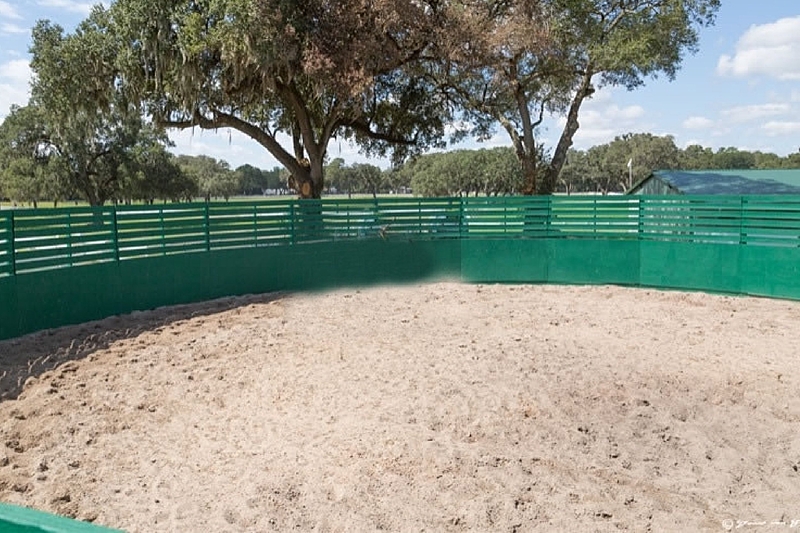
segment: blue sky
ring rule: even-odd
[[[743,149],[769,151],[784,155],[800,150],[800,4],[795,0],[723,0],[716,26],[702,30],[699,54],[687,57],[674,83],[664,79],[648,80],[646,86],[630,93],[622,89],[601,89],[583,108],[580,116],[581,128],[575,138],[575,147],[583,149],[610,141],[617,135],[629,132],[648,132],[659,135],[673,135],[679,147],[697,143],[714,148],[733,146]],[[72,0],[0,0],[0,119],[12,104],[25,104],[28,98],[30,29],[37,19],[47,18],[70,30],[88,13],[92,3]],[[263,168],[277,167],[277,162],[255,142],[234,131],[207,132],[196,130],[172,134],[177,153],[204,154],[226,160],[234,167],[247,163]],[[330,157],[343,157],[348,163],[368,161],[353,147],[333,141],[329,147]],[[540,138],[551,145],[557,140],[562,120],[554,117],[547,121]],[[495,137],[485,143],[468,142],[467,147],[509,145],[507,135],[500,129]],[[385,167],[386,161],[370,161]]]

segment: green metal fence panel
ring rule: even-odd
[[[460,224],[462,208],[460,199],[452,198],[430,198],[426,199],[415,199],[411,202],[399,200],[383,205],[377,204],[376,215],[376,225],[384,238],[391,236],[403,237],[408,236],[426,239],[443,239],[460,238],[461,232]]]
[[[635,240],[600,240],[594,241],[579,239],[498,239],[466,240],[462,242],[462,277],[465,281],[478,282],[560,283],[583,284],[610,283],[624,285],[637,285],[639,278],[639,242]]]
[[[116,219],[118,256],[120,260],[208,251],[208,232],[206,207],[202,204],[165,204],[154,206],[128,206],[117,208]]]
[[[13,214],[10,212],[6,213],[0,213],[0,277],[9,276],[13,275],[15,270],[14,265],[14,250],[13,227]]]
[[[17,305],[18,292],[16,286],[17,276],[5,276],[0,278],[0,340],[12,338],[22,334],[19,323],[20,315]]]
[[[77,521],[22,507],[0,503],[0,532],[5,533],[109,533],[121,531],[103,527],[98,525]]]
[[[550,235],[565,238],[611,238],[634,239],[638,238],[639,226],[639,199],[627,196],[609,197],[587,196],[569,196],[565,197],[553,197],[551,201],[550,214]]]
[[[322,208],[321,216],[326,230],[327,237],[336,241],[354,239],[374,238],[389,230],[390,220],[382,221],[381,205],[374,201],[364,200],[335,200],[330,202],[325,202]],[[399,220],[395,219],[391,230],[394,231],[402,224]],[[403,218],[403,213],[399,213],[400,217]]]
[[[461,199],[451,198],[442,198],[440,199],[425,199],[419,201],[418,226],[418,235],[423,238],[442,239],[461,238],[461,222],[462,208]]]
[[[392,256],[389,250],[426,250],[427,256],[409,260],[417,273],[427,269],[418,264],[432,255],[448,265],[445,270],[468,280],[573,283],[612,283],[731,292],[800,298],[800,278],[797,267],[800,251],[800,197],[639,196],[633,197],[567,197],[427,198],[376,198],[177,204],[0,212],[0,279],[16,279],[0,288],[3,305],[1,337],[166,304],[200,300],[222,295],[285,288],[315,288],[323,284],[375,280],[403,266],[403,256]],[[451,267],[456,249],[459,268]],[[399,263],[381,263],[386,256]],[[249,264],[248,269],[239,268],[239,260]]]
[[[133,297],[138,288],[119,279],[119,262],[103,262],[75,268],[60,268],[15,276],[17,316],[15,320],[18,330],[17,335],[65,325],[82,323],[115,315],[124,311],[120,304],[128,298]]]
[[[678,242],[662,242],[640,241],[640,270],[638,284],[651,287],[696,290],[730,293],[741,293],[740,255],[742,247],[737,245],[714,243]]]
[[[465,239],[461,241],[461,276],[464,281],[492,283],[492,282],[543,283],[547,282],[549,265],[546,239],[530,239],[482,238],[480,239]]]
[[[740,290],[743,294],[794,299],[800,299],[800,248],[784,246],[775,247],[759,246],[742,246],[740,250]]]
[[[256,246],[268,246],[289,244],[292,239],[292,224],[290,218],[292,214],[292,210],[289,202],[269,202],[271,203],[254,204],[255,214],[255,242]]]
[[[232,249],[246,247],[253,247],[287,243],[291,241],[291,223],[289,222],[292,212],[288,202],[275,202],[268,204],[208,204],[209,249],[213,250]]]
[[[574,239],[547,239],[547,282],[571,284],[601,284],[638,285],[640,269],[640,244],[638,240],[622,239],[615,237],[600,240]]]
[[[794,197],[768,196],[766,197],[748,197],[742,199],[741,243],[753,246],[786,247],[800,247],[800,198]]]
[[[701,243],[739,244],[741,240],[741,229],[742,197],[690,196],[674,195],[659,197],[640,197],[640,226],[639,237],[646,240],[659,241]]]
[[[312,199],[295,201],[292,208],[293,220],[292,224],[293,232],[292,240],[296,243],[304,243],[325,241],[330,239],[325,227],[324,221],[323,204],[321,200]]]
[[[511,237],[537,237],[542,238],[549,235],[550,198],[522,197],[496,197],[492,198],[467,198],[463,200],[462,238]]]
[[[13,240],[15,273],[22,273],[78,266],[115,260],[116,254],[114,219],[114,208],[69,208],[56,209],[16,210],[13,217]]]
[[[429,238],[460,238],[461,202],[457,198],[439,198],[425,199],[407,198],[383,199],[357,199],[305,200],[297,201],[292,207],[292,220],[293,242],[337,241],[355,239],[402,237]]]

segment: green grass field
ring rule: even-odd
[[[271,201],[287,201],[297,197],[293,194],[287,195],[277,195],[263,196],[259,195],[249,196],[236,196],[232,197],[227,201],[232,202]],[[0,209],[28,209],[33,208],[33,204],[28,202],[19,202],[15,203],[6,201],[0,201]],[[89,205],[86,201],[75,201],[59,202],[57,207],[85,207]],[[378,194],[378,198],[412,198],[413,194]],[[329,195],[324,195],[322,199],[348,199],[348,194],[331,194]],[[372,194],[352,194],[351,199],[368,199],[372,198]],[[50,201],[38,202],[38,208],[52,208],[54,204]],[[224,202],[223,198],[213,198],[211,202]],[[192,202],[203,202],[203,198],[195,198]],[[143,202],[134,202],[133,205],[139,205]],[[162,201],[157,201],[156,205],[162,204]]]

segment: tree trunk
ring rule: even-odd
[[[573,143],[573,138],[579,127],[578,114],[583,101],[595,92],[591,82],[594,74],[592,66],[588,65],[573,99],[568,112],[566,124],[562,133],[550,164],[546,169],[537,192],[541,194],[552,194],[561,171],[567,159],[568,152]]]
[[[92,180],[91,176],[88,172],[82,171],[82,178],[79,182],[83,185],[78,187],[84,194],[89,205],[93,207],[99,207],[104,205],[106,199],[99,189],[98,185]]]
[[[324,186],[324,181],[323,160],[315,158],[311,160],[307,159],[300,160],[301,171],[293,173],[289,180],[289,187],[297,192],[300,199],[320,199]]]
[[[90,206],[95,207],[101,207],[104,203],[104,199],[95,191],[91,189],[87,191],[87,200]]]
[[[523,169],[523,186],[521,191],[523,195],[531,195],[539,193],[537,188],[537,167],[535,159],[537,155],[533,154],[523,153],[523,155],[519,156]],[[540,193],[541,194],[548,194],[546,193]]]

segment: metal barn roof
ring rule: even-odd
[[[717,170],[695,171],[663,170],[655,171],[651,175],[635,184],[626,194],[656,194],[743,195],[800,194],[800,169],[787,169],[783,170]]]

